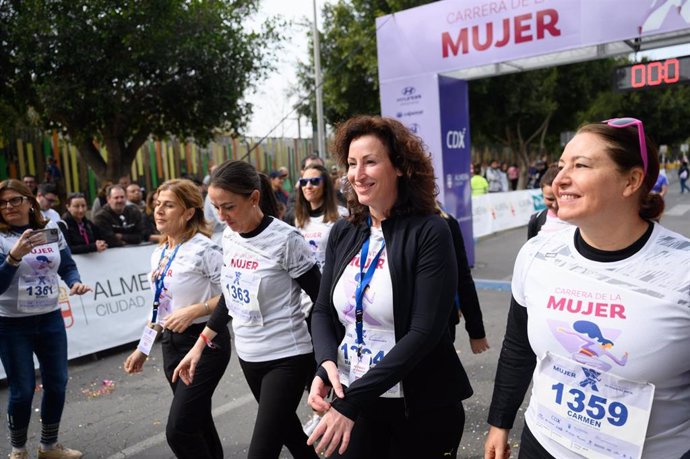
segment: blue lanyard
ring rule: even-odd
[[[156,324],[157,318],[160,296],[164,287],[164,279],[167,273],[178,250],[182,244],[181,243],[176,246],[168,260],[168,261],[163,271],[158,273],[157,277],[155,279],[155,290],[152,314],[152,324]],[[161,254],[161,257],[159,261],[159,266],[165,255],[168,246],[167,243]]]
[[[356,340],[358,347],[357,351],[358,357],[361,357],[361,352],[364,344],[363,333],[363,300],[364,294],[372,279],[378,264],[379,258],[385,247],[385,239],[381,247],[378,252],[372,260],[365,274],[364,268],[368,254],[370,237],[363,244],[360,256],[360,271],[359,282],[355,292],[356,307],[355,312]]]

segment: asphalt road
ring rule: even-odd
[[[67,446],[83,451],[86,458],[174,458],[167,446],[164,431],[171,395],[163,374],[160,347],[156,345],[142,375],[126,375],[122,369],[122,363],[135,344],[70,361],[70,380],[59,440]],[[479,293],[487,334],[491,347],[489,351],[476,356],[471,353],[468,340],[461,323],[457,335],[456,348],[473,384],[476,394],[465,402],[467,420],[458,457],[465,459],[481,458],[487,429],[486,418],[492,392],[496,364],[504,330],[510,294],[507,289],[515,257],[526,236],[526,228],[519,228],[489,236],[477,242],[474,276],[480,288]],[[244,458],[250,440],[257,405],[250,392],[234,355],[214,398],[214,413],[218,429],[221,434],[226,458]],[[690,194],[679,196],[677,183],[673,180],[671,191],[667,197],[667,214],[662,220],[662,224],[690,238]],[[29,435],[29,446],[33,451],[37,447],[40,435],[39,415],[40,387],[37,388]],[[522,419],[521,414],[511,437],[513,451],[517,451]],[[0,382],[0,407],[5,411],[8,395],[6,382]],[[0,439],[8,439],[7,426],[3,421],[0,425]],[[309,411],[303,401],[301,411],[301,418],[306,421]],[[285,450],[283,457],[291,457]],[[0,444],[9,445],[8,440]]]

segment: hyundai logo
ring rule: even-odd
[[[409,86],[402,89],[401,92],[404,96],[410,96],[415,94],[416,93],[416,89],[414,87],[410,86]]]

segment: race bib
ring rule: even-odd
[[[395,336],[393,331],[370,329],[364,328],[364,345],[359,357],[357,353],[356,334],[353,323],[347,328],[345,337],[341,343],[338,352],[338,368],[341,383],[348,386],[365,375],[370,369],[376,366],[395,345]],[[401,384],[397,383],[380,397],[389,398],[399,398],[403,396]]]
[[[24,274],[19,276],[18,305],[19,311],[27,313],[36,313],[47,312],[55,309],[58,303],[59,289],[59,280],[56,274],[50,272],[43,275],[28,275]]]
[[[536,426],[529,427],[563,446],[587,458],[640,458],[648,425],[654,392],[653,384],[626,380],[609,373],[586,366],[562,357],[547,353],[537,367],[538,376],[534,380],[534,396],[536,400]]]
[[[263,326],[263,319],[258,300],[258,294],[261,280],[259,276],[250,272],[242,271],[229,271],[225,279],[224,285],[226,302],[230,315],[240,324],[247,326]]]

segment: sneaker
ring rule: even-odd
[[[79,451],[64,447],[64,446],[58,443],[54,448],[46,451],[40,449],[39,446],[38,455],[38,459],[82,459],[83,454]]]
[[[8,455],[9,459],[29,459],[29,455],[27,450],[23,450],[25,451],[14,451],[12,452]]]

